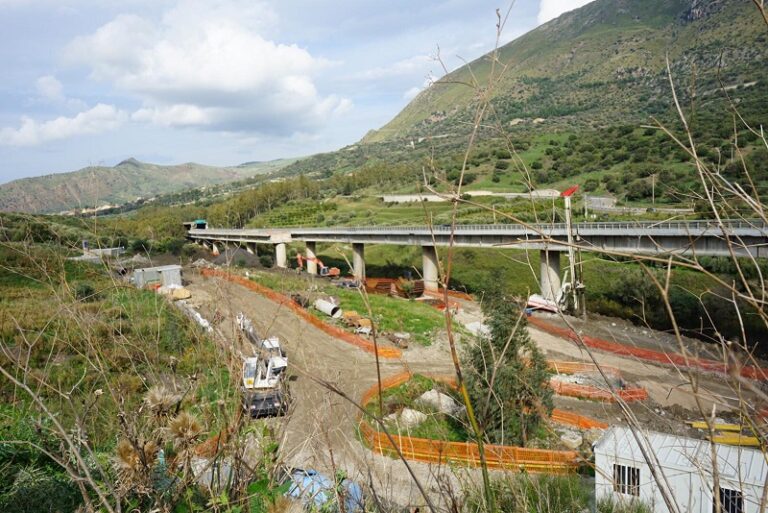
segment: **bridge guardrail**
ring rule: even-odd
[[[532,224],[528,225],[514,224],[456,225],[455,230],[451,225],[419,226],[362,226],[327,228],[309,227],[301,227],[258,229],[195,229],[188,231],[192,235],[232,235],[255,236],[283,232],[315,234],[344,232],[353,233],[371,233],[404,232],[411,234],[447,234],[453,231],[457,234],[469,234],[482,231],[499,232],[544,233],[565,232],[567,227],[565,223],[552,223],[550,224]],[[711,230],[720,231],[720,225],[714,221],[690,221],[652,222],[612,222],[578,223],[574,224],[575,231],[599,231],[610,232],[634,230],[661,231],[678,231],[682,234]],[[754,230],[761,235],[768,236],[768,226],[761,221],[729,220],[722,223],[728,230]]]

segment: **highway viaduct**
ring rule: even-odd
[[[423,247],[423,278],[426,290],[436,290],[438,286],[438,260],[436,247],[451,244],[460,247],[529,249],[541,251],[540,283],[543,296],[553,298],[560,287],[560,253],[567,250],[567,228],[565,224],[515,224],[436,226],[393,226],[245,229],[195,228],[193,223],[186,223],[188,238],[202,244],[218,253],[219,246],[236,245],[255,253],[257,244],[275,244],[276,266],[286,268],[288,263],[286,245],[296,241],[305,242],[309,273],[317,274],[317,266],[314,259],[318,242],[351,244],[353,249],[353,274],[358,280],[365,277],[365,244],[413,245]],[[739,220],[725,222],[721,225],[713,221],[631,222],[579,223],[573,224],[574,244],[583,251],[602,252],[629,255],[650,255],[661,257],[673,255],[698,256],[751,256],[757,258],[768,258],[768,225],[760,221]]]

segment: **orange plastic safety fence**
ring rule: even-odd
[[[371,353],[377,352],[373,342],[326,323],[312,315],[292,300],[285,296],[246,278],[217,270],[209,269],[202,269],[203,276],[216,276],[241,285],[269,299],[287,307],[303,319],[328,334]],[[396,359],[401,357],[402,353],[398,348],[386,347],[378,347],[378,354],[381,358]]]
[[[558,374],[573,374],[585,372],[597,372],[598,370],[597,366],[591,363],[575,362],[568,362],[553,360],[547,360],[547,364],[549,369]],[[600,367],[604,372],[617,375],[620,373],[618,369],[614,367],[601,365]]]
[[[626,356],[630,356],[652,362],[673,365],[686,368],[697,368],[702,370],[724,374],[728,374],[732,371],[739,373],[743,377],[764,381],[768,381],[768,369],[754,366],[744,366],[737,368],[731,368],[719,361],[690,357],[676,353],[670,353],[626,345],[588,336],[582,336],[581,339],[586,346],[600,350]],[[529,317],[527,322],[539,329],[572,341],[578,341],[579,337],[571,329],[555,326],[537,317]]]
[[[616,401],[616,397],[607,390],[592,386],[569,383],[565,383],[555,380],[551,380],[550,385],[555,393],[559,395],[566,396],[583,398],[607,402],[612,402]],[[627,402],[647,400],[648,396],[647,391],[643,388],[630,388],[618,390],[615,394]]]
[[[610,426],[608,424],[589,417],[584,416],[558,409],[553,409],[551,416],[551,420],[558,423],[567,425],[581,429],[606,429]]]
[[[465,442],[452,442],[396,435],[391,435],[391,439],[384,433],[378,431],[361,418],[360,425],[361,435],[373,450],[382,454],[397,455],[397,447],[406,459],[434,463],[446,463],[450,462],[472,466],[479,466],[480,462],[479,450],[476,444]],[[539,449],[530,449],[512,446],[484,445],[488,468],[496,469],[517,470],[524,469],[529,472],[565,473],[575,470],[579,465],[579,454],[574,451],[554,451]],[[412,375],[405,371],[382,381],[382,390],[397,386],[411,379]],[[374,385],[363,394],[361,404],[364,405],[378,395],[378,385]],[[439,376],[431,376],[431,378],[451,383],[454,378]]]

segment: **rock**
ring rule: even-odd
[[[416,401],[417,404],[422,404],[444,414],[451,415],[455,415],[460,408],[458,403],[451,397],[434,389],[432,389],[422,394]]]
[[[171,297],[175,300],[179,300],[188,299],[192,296],[191,292],[187,289],[182,287],[183,288],[175,288],[171,290]]]
[[[387,415],[382,420],[386,423],[396,423],[398,419],[398,415],[397,413],[394,413]]]
[[[401,427],[407,429],[416,427],[427,419],[427,415],[424,413],[413,409],[405,408],[400,412],[399,419],[399,423]]]
[[[591,446],[595,444],[603,435],[603,430],[594,428],[587,430],[583,433],[583,439]]]
[[[577,433],[573,432],[567,432],[562,434],[560,438],[562,444],[567,448],[571,450],[576,450],[580,448],[583,442],[583,437]]]

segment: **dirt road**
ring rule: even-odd
[[[302,320],[289,310],[241,286],[216,278],[205,278],[192,271],[184,275],[191,282],[188,286],[193,295],[192,301],[208,319],[215,309],[225,317],[220,327],[226,335],[235,337],[235,317],[238,312],[246,313],[262,336],[277,335],[289,356],[292,377],[290,387],[293,403],[289,415],[272,422],[280,431],[283,456],[287,464],[303,468],[313,468],[333,476],[334,468],[343,470],[354,480],[369,484],[382,496],[401,505],[424,505],[424,501],[402,462],[375,454],[364,449],[356,434],[356,408],[348,401],[328,391],[310,378],[328,381],[352,399],[357,400],[365,390],[376,383],[376,369],[374,356],[344,342],[337,340]],[[407,370],[414,372],[452,373],[452,365],[447,350],[439,345],[429,348],[406,350],[401,361],[381,360],[382,378]],[[435,500],[447,499],[441,492],[438,481],[446,479],[455,483],[457,477],[452,469],[412,462],[411,467]]]

